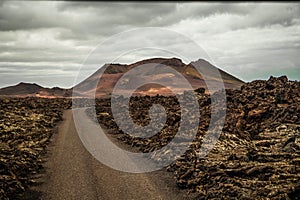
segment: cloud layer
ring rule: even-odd
[[[54,86],[69,87],[73,86],[78,70],[90,52],[100,43],[115,34],[135,28],[146,27],[161,27],[183,34],[196,42],[203,48],[218,67],[246,81],[257,79],[266,79],[271,75],[277,75],[287,74],[290,79],[300,80],[300,3],[236,3],[232,4],[210,3],[117,3],[95,2],[21,2],[1,1],[0,9],[0,87],[15,84],[21,81],[30,82],[36,82],[42,85],[50,87]],[[133,52],[126,56],[121,57],[118,61],[129,63],[157,55],[170,57],[169,52],[157,52],[144,49]],[[115,42],[107,47],[108,52],[96,61],[99,67],[110,60],[109,55],[111,51],[118,51],[119,44]],[[184,48],[184,41],[169,40],[163,37],[156,38],[166,45],[182,45],[184,51],[189,53],[189,49]],[[133,36],[123,41],[139,41]],[[146,43],[151,41],[147,38],[139,38]],[[88,75],[93,70],[86,69]]]

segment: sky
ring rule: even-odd
[[[229,4],[196,2],[182,3],[170,2],[158,3],[152,2],[146,3],[130,2],[83,2],[45,1],[0,1],[0,88],[22,82],[36,83],[48,87],[57,86],[67,88],[71,87],[79,81],[76,77],[91,52],[105,41],[125,31],[150,27],[156,27],[175,32],[197,43],[207,54],[217,67],[247,82],[258,79],[268,79],[271,75],[275,76],[286,75],[292,80],[300,80],[300,3],[235,3]],[[97,69],[114,59],[122,63],[131,63],[152,57],[175,57],[168,52],[162,50],[156,51],[145,49],[129,52],[116,58],[112,58],[111,55],[118,55],[121,40],[116,40],[107,46],[107,51],[100,56],[96,63]],[[156,37],[157,41],[166,46],[176,45],[182,48],[182,52],[186,55],[193,54],[193,50],[186,47],[184,40],[168,39],[162,32],[160,37]],[[150,36],[146,34],[137,36],[133,35],[123,40],[122,46],[140,42],[150,43]],[[92,74],[96,68],[85,68],[85,75]],[[199,60],[203,55],[193,55],[193,59],[199,56]]]

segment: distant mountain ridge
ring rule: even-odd
[[[38,97],[52,98],[61,97],[70,97],[72,94],[72,89],[65,89],[57,87],[49,88],[45,88],[35,83],[28,83],[20,82],[20,83],[16,85],[3,88],[0,89],[0,95],[6,96],[23,97],[31,96]]]
[[[24,83],[22,82],[16,85],[7,87],[0,89],[0,95],[20,97],[30,96],[51,98],[60,97],[71,97],[72,95],[78,97],[93,97],[95,93],[96,98],[103,97],[109,97],[118,81],[125,73],[138,66],[145,64],[156,64],[144,70],[141,76],[130,77],[130,80],[127,80],[127,84],[134,86],[137,82],[151,82],[151,80],[157,80],[161,82],[161,85],[153,84],[146,84],[133,93],[133,95],[154,95],[158,94],[165,95],[173,95],[172,91],[162,86],[166,83],[173,85],[175,88],[180,87],[180,83],[176,83],[172,78],[172,74],[160,66],[165,65],[170,67],[182,74],[185,79],[189,82],[193,89],[204,88],[208,91],[206,81],[208,81],[213,84],[223,82],[226,89],[239,89],[244,83],[243,81],[216,67],[207,61],[202,59],[188,64],[183,63],[181,59],[175,58],[151,58],[145,60],[139,61],[132,64],[123,64],[115,63],[107,64],[100,68],[94,73],[86,79],[72,88],[68,89],[58,88],[60,87],[46,88],[34,83]],[[205,74],[205,78],[195,69],[194,64],[197,64]],[[218,78],[214,72],[218,70],[222,78]],[[153,75],[153,72],[159,72],[159,74]],[[221,88],[215,88],[213,92]]]

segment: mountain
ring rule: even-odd
[[[22,82],[16,85],[3,88],[0,89],[0,95],[3,96],[25,97],[29,96],[42,97],[50,98],[65,97],[70,97],[72,94],[72,89],[64,89],[57,87],[49,88],[45,88],[37,84],[33,83],[26,83]]]
[[[201,59],[197,61],[187,64],[183,63],[179,58],[153,58],[144,60],[128,65],[124,64],[106,64],[89,77],[74,87],[74,91],[75,95],[89,97],[93,96],[96,88],[96,97],[105,97],[110,95],[119,79],[127,72],[139,66],[146,64],[148,67],[143,69],[139,76],[133,76],[123,79],[130,90],[138,83],[146,83],[155,80],[160,81],[161,85],[153,84],[146,84],[133,93],[135,95],[156,95],[157,93],[165,95],[172,95],[173,93],[168,89],[162,86],[162,85],[167,84],[171,85],[176,88],[180,88],[182,84],[177,82],[172,78],[173,74],[165,70],[162,65],[168,66],[174,69],[184,76],[184,77],[194,89],[201,88],[205,88],[207,93],[208,91],[206,84],[208,81],[212,85],[217,85],[223,81],[224,85],[226,89],[238,89],[245,83],[241,80],[214,66],[205,60]],[[201,71],[205,73],[205,81],[201,74],[195,69],[195,65],[200,67]],[[222,80],[216,76],[216,70],[218,70],[222,78]],[[213,88],[212,92],[216,91],[221,88]],[[124,93],[129,92],[124,89]]]
[[[218,85],[223,82],[226,89],[239,89],[244,83],[243,81],[214,66],[205,60],[201,59],[197,61],[186,64],[177,58],[151,58],[127,65],[128,64],[106,64],[86,79],[71,89],[64,89],[56,87],[50,88],[45,88],[34,83],[24,83],[22,82],[16,85],[7,87],[0,89],[0,96],[8,96],[23,97],[30,96],[51,98],[60,97],[71,97],[72,95],[76,97],[93,97],[96,90],[96,97],[109,97],[119,79],[128,72],[134,69],[138,70],[137,66],[146,65],[148,66],[141,71],[138,76],[133,76],[122,79],[124,83],[122,84],[129,88],[123,88],[122,92],[127,93],[138,84],[144,85],[134,92],[133,95],[154,95],[158,94],[165,95],[171,95],[175,93],[162,85],[170,85],[177,90],[187,90],[190,88],[185,88],[182,83],[175,78],[176,76],[161,65],[164,65],[170,67],[180,73],[189,83],[193,89],[201,88],[205,88],[205,92],[208,93],[206,82],[210,84],[214,88],[210,88],[210,92],[214,92],[220,89]],[[200,67],[202,74],[205,73],[205,78],[196,70],[194,66]],[[160,81],[160,85],[151,83],[149,84],[143,84],[153,81]],[[216,77],[216,71],[219,71],[221,78]]]

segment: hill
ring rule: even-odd
[[[202,59],[188,64],[183,63],[179,58],[153,58],[144,60],[128,65],[124,64],[106,64],[89,77],[74,87],[76,94],[81,96],[90,97],[94,94],[96,88],[96,97],[103,97],[108,96],[112,93],[113,89],[120,78],[127,72],[139,66],[144,65],[150,66],[147,68],[143,68],[143,71],[137,76],[133,76],[126,80],[126,83],[129,88],[134,88],[137,83],[146,83],[154,80],[159,81],[161,85],[155,84],[146,84],[133,93],[135,95],[148,95],[152,96],[157,94],[166,95],[172,95],[173,93],[168,89],[162,85],[167,84],[171,85],[175,88],[180,88],[182,84],[171,78],[175,75],[166,70],[162,65],[168,66],[182,74],[187,81],[189,82],[193,89],[201,88],[205,88],[207,93],[208,92],[205,80],[217,85],[217,83],[223,82],[226,89],[239,89],[244,83],[243,81],[214,66],[208,62]],[[206,75],[205,79],[194,67],[195,64],[200,66],[201,70]],[[221,76],[221,80],[216,74],[216,70],[218,70]],[[215,88],[213,92],[221,88]]]
[[[163,85],[170,85],[177,90],[187,90],[190,88],[184,88],[182,82],[178,82],[174,74],[162,66],[164,65],[170,67],[178,72],[187,80],[194,90],[198,88],[205,88],[206,93],[208,93],[207,83],[211,84],[210,92],[214,92],[220,89],[219,84],[223,82],[225,89],[239,89],[245,82],[214,66],[205,60],[201,59],[197,61],[186,64],[177,58],[151,58],[127,65],[115,63],[107,64],[100,68],[94,73],[86,79],[71,89],[65,89],[57,87],[49,88],[45,88],[34,83],[24,83],[22,82],[16,85],[7,87],[0,89],[0,96],[26,97],[30,96],[50,98],[65,97],[91,97],[96,93],[95,97],[109,97],[120,78],[128,72],[142,65],[147,65],[148,67],[143,69],[138,76],[132,76],[126,79],[125,80],[126,90],[122,91],[125,93],[136,86],[137,84],[157,81],[162,84],[145,84],[133,93],[134,96],[147,95],[153,96],[157,94],[164,95],[173,95],[174,93]],[[199,66],[201,70],[202,75],[195,69],[195,65]],[[216,72],[220,72],[221,78],[217,76]],[[203,76],[205,73],[205,79]]]
[[[16,85],[3,88],[0,89],[0,95],[4,96],[23,97],[33,96],[38,97],[52,98],[63,97],[70,97],[72,94],[72,89],[64,89],[57,87],[49,88],[45,88],[37,84],[33,83],[26,83],[22,82]]]

